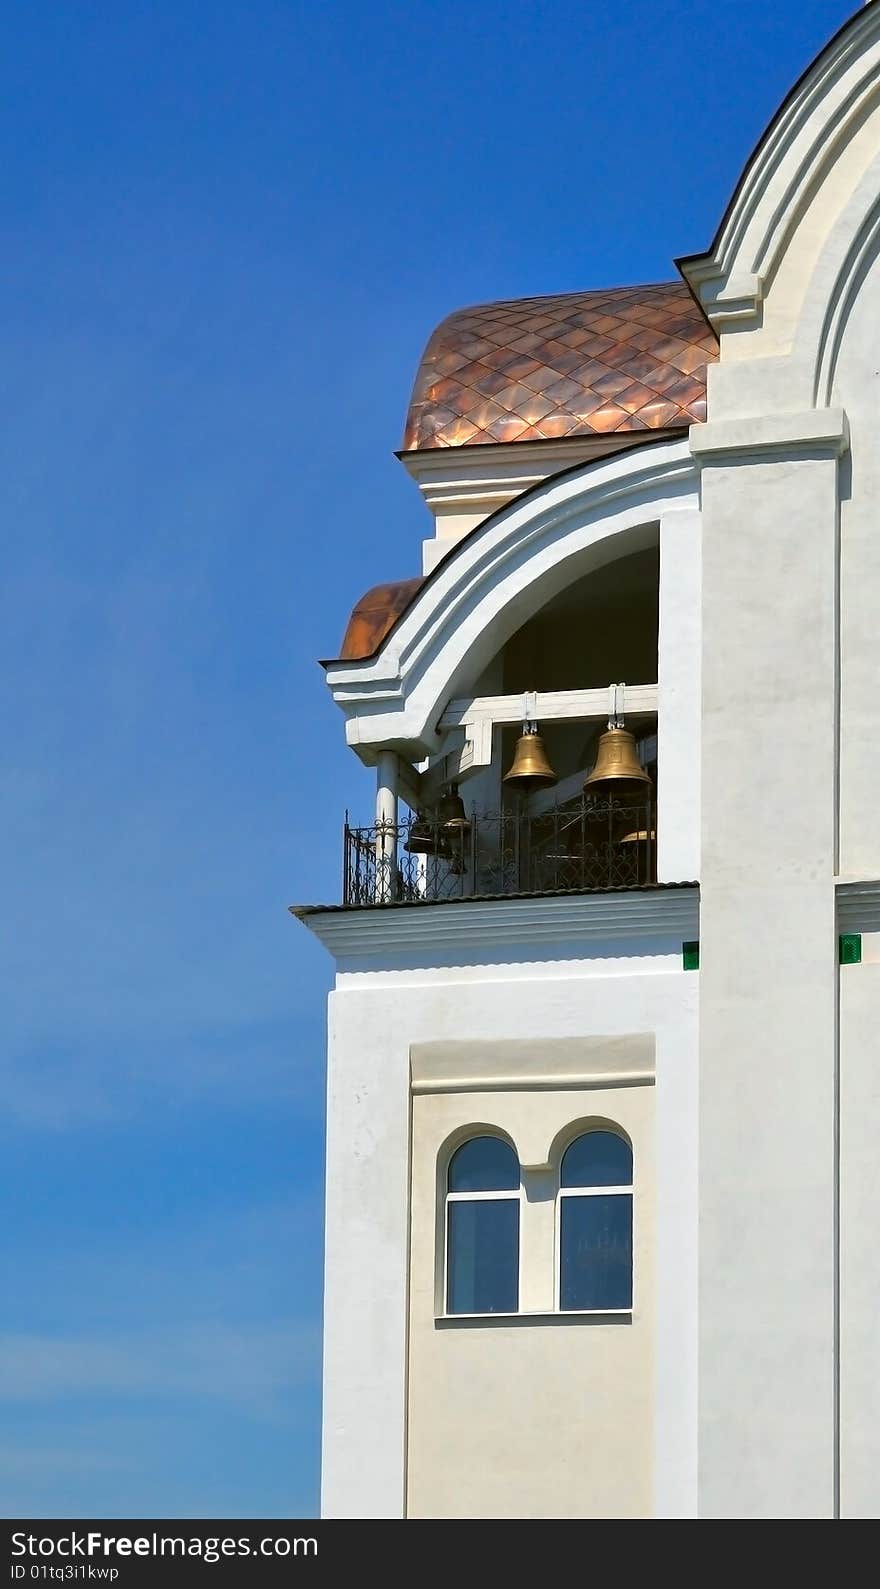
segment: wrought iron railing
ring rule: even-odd
[[[515,809],[492,812],[470,811],[465,827],[444,825],[430,817],[356,828],[345,822],[343,900],[345,905],[357,906],[570,890],[581,891],[648,884],[657,879],[654,802],[584,796],[533,816]]]

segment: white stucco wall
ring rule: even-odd
[[[880,1513],[880,1378],[877,1371],[880,1306],[880,1267],[877,1256],[877,1233],[880,1228],[880,1178],[877,1167],[877,1146],[880,1139],[880,1067],[878,1063],[878,1032],[880,1028],[880,962],[840,968],[840,1141],[841,1163],[840,1204],[840,1427],[840,1511],[844,1518],[876,1519]]]
[[[406,1393],[410,1146],[410,1056],[412,1045],[440,1041],[531,1041],[646,1032],[653,1035],[656,1049],[657,1256],[664,1269],[656,1288],[656,1336],[655,1471],[661,1476],[654,1502],[659,1515],[692,1515],[695,1506],[696,1152],[696,1031],[698,975],[681,970],[680,936],[672,940],[610,941],[585,947],[506,945],[493,964],[465,945],[458,965],[424,963],[456,955],[415,956],[423,961],[402,971],[374,959],[369,970],[341,970],[331,1001],[328,1114],[323,1515],[395,1518],[405,1513]]]
[[[755,454],[703,454],[703,695],[700,1176],[700,1513],[710,1517],[826,1517],[833,1514],[835,1479],[835,925],[833,889],[835,842],[837,457],[792,440]]]

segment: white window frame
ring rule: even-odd
[[[504,1189],[468,1192],[453,1192],[448,1190],[449,1168],[458,1149],[475,1138],[468,1137],[458,1144],[448,1158],[444,1181],[446,1188],[444,1196],[442,1285],[443,1316],[451,1319],[474,1318],[500,1318],[516,1316],[521,1312],[522,1281],[523,1227],[523,1186],[520,1166],[520,1183],[517,1189]],[[517,1236],[517,1308],[514,1314],[482,1312],[475,1313],[449,1312],[449,1203],[468,1201],[516,1201],[519,1205]],[[491,1136],[492,1133],[482,1131],[478,1136]],[[502,1136],[500,1140],[511,1146]]]
[[[635,1165],[633,1160],[633,1178],[629,1184],[563,1187],[561,1181],[563,1160],[569,1148],[582,1137],[594,1134],[593,1131],[580,1131],[566,1146],[559,1160],[555,1223],[555,1270],[554,1303],[555,1311],[562,1314],[613,1316],[631,1316],[635,1307],[636,1291]],[[563,1308],[561,1303],[562,1257],[562,1203],[564,1198],[602,1196],[608,1195],[628,1196],[632,1203],[631,1236],[631,1304],[624,1308],[593,1308],[581,1309]],[[620,1132],[608,1130],[607,1126],[597,1126],[595,1130],[618,1136],[629,1148],[632,1156],[632,1145]]]

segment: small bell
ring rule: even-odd
[[[618,841],[618,851],[624,870],[624,874],[631,883],[656,881],[656,835],[654,829],[640,829],[624,833]]]
[[[418,816],[410,827],[408,837],[403,846],[404,851],[411,854],[442,855],[446,852],[444,842],[435,825],[423,816]]]
[[[511,765],[503,780],[526,792],[553,786],[558,780],[547,755],[543,740],[536,728],[527,726],[517,741]]]
[[[608,794],[622,794],[643,791],[651,785],[651,779],[638,760],[635,738],[632,733],[622,727],[617,726],[608,728],[600,737],[595,764],[584,785],[585,790],[599,792],[604,789]]]
[[[452,836],[466,833],[471,825],[466,813],[463,801],[455,785],[451,785],[447,792],[442,795],[437,810],[437,822],[439,827]]]

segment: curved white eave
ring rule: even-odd
[[[809,195],[818,184],[880,94],[880,0],[871,0],[829,42],[790,93],[749,160],[726,213],[713,246],[706,254],[680,260],[679,267],[717,329],[755,316]]]
[[[369,746],[394,745],[422,755],[437,747],[436,722],[463,669],[476,667],[481,646],[491,655],[522,622],[583,568],[614,560],[635,545],[640,532],[657,524],[667,510],[698,504],[694,464],[686,437],[626,451],[553,477],[489,518],[440,564],[375,656],[359,661],[333,663],[326,676],[334,699],[347,716],[347,742],[369,754]]]

